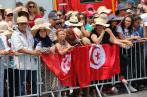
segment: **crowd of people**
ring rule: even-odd
[[[127,2],[118,4],[118,7],[114,13],[111,12],[111,9],[107,9],[104,5],[96,9],[90,4],[87,5],[84,12],[73,11],[69,11],[65,13],[63,10],[53,10],[49,12],[48,17],[48,22],[45,21],[43,17],[44,17],[45,10],[43,7],[39,7],[34,1],[29,1],[25,6],[23,3],[19,2],[16,3],[16,9],[7,8],[5,9],[1,7],[0,10],[0,97],[4,97],[3,94],[4,84],[5,68],[6,64],[5,59],[12,59],[13,69],[15,68],[15,75],[18,80],[15,80],[21,84],[15,87],[16,95],[25,95],[26,92],[24,84],[26,78],[32,80],[32,92],[34,95],[37,91],[37,82],[36,84],[37,76],[37,66],[35,61],[32,56],[38,56],[42,53],[51,53],[53,54],[57,52],[62,55],[64,55],[74,49],[74,47],[79,46],[95,44],[117,44],[124,48],[128,48],[128,46],[132,46],[133,44],[132,42],[137,40],[143,42],[147,40],[147,22],[141,18],[141,15],[147,12],[147,2],[145,1],[137,5],[135,5],[133,1],[127,0]],[[124,76],[123,71],[125,62],[121,62],[121,68],[123,73],[119,75],[121,75],[121,80],[124,84],[128,83]],[[13,97],[14,96],[13,92],[14,90],[9,90],[9,97]],[[9,75],[12,72],[11,67],[9,68]],[[10,89],[13,84],[10,79]],[[132,87],[134,91],[138,91],[136,89]],[[87,93],[87,97],[91,97]],[[79,93],[78,97],[81,97]],[[12,57],[7,57],[10,55]],[[29,76],[32,75],[32,78]]]

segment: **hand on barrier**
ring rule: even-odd
[[[68,50],[69,52],[73,50],[74,46],[70,46],[69,48],[68,46]]]
[[[32,53],[32,55],[37,56],[41,54],[40,50],[33,50]]]

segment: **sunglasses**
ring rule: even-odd
[[[29,6],[29,8],[35,8],[35,6]]]
[[[63,15],[61,14],[57,14],[57,16],[61,17]]]
[[[11,13],[7,15],[8,17],[13,16],[13,13]]]

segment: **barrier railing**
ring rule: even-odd
[[[52,95],[52,97],[60,97],[61,91],[72,90],[80,88],[81,87],[73,87],[65,88],[61,86],[58,80],[55,76],[40,59],[40,58],[28,55],[21,55],[17,56],[1,56],[0,67],[1,76],[0,74],[1,79],[4,75],[4,97],[41,97],[45,95]],[[147,42],[141,43],[143,42],[135,42],[133,47],[128,47],[128,49],[121,49],[121,54],[128,61],[122,62],[124,67],[122,72],[124,77],[130,82],[140,80],[147,79],[147,65],[146,67],[147,54],[146,49],[147,51]],[[116,75],[111,79],[103,81],[98,81],[86,87],[95,87],[99,96],[102,97],[102,94],[101,94],[103,86],[108,84],[112,84],[113,85],[117,83],[120,83],[119,76],[121,75]],[[126,90],[130,93],[131,93],[129,89],[125,83]],[[0,80],[1,84],[2,80]],[[0,90],[2,86],[1,85]],[[15,59],[15,64],[14,62]]]

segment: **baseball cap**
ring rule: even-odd
[[[56,12],[51,12],[48,14],[48,18],[58,20],[60,18],[58,17]]]

